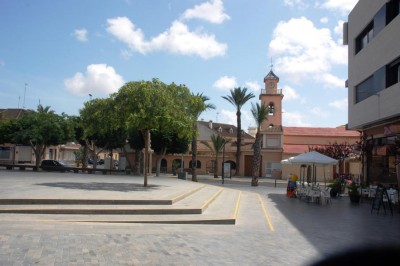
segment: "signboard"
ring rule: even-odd
[[[384,197],[385,196],[387,200],[391,213],[393,216],[393,211],[390,199],[387,192],[385,187],[381,186],[378,186],[376,190],[376,193],[372,203],[371,213],[374,211],[372,210],[377,210],[378,215],[379,214],[379,210],[382,205],[385,213],[386,213],[386,209],[383,201]]]
[[[223,166],[223,178],[231,178],[231,164],[229,163],[224,163]]]

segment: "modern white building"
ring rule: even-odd
[[[399,157],[400,151],[400,17],[400,0],[363,0],[358,2],[349,15],[348,22],[344,24],[344,44],[348,44],[348,129],[358,130],[364,134],[365,141],[360,147],[364,155],[364,181],[369,183],[376,182],[397,186],[400,181]]]

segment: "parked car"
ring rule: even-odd
[[[41,163],[41,167],[43,170],[50,171],[62,171],[62,172],[66,171],[70,171],[69,167],[65,162],[56,160],[43,160]]]
[[[98,165],[103,165],[104,163],[104,159],[99,159],[97,162]]]

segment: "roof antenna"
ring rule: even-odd
[[[24,92],[23,105],[23,109],[25,109],[25,103],[26,89],[28,84],[26,82],[25,85]]]

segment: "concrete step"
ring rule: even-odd
[[[235,224],[240,198],[240,191],[212,186],[205,186],[199,190],[176,203],[171,206],[163,206],[145,205],[141,206],[121,205],[110,205],[112,206],[96,205],[36,205],[31,206],[25,205],[6,205],[0,206],[0,218],[4,218],[3,214],[12,215],[14,219],[27,219],[40,221],[87,223],[151,223],[174,224]]]
[[[193,194],[206,187],[206,185],[202,185],[181,192],[177,195],[167,199],[156,198],[146,199],[94,199],[90,198],[86,199],[78,198],[56,198],[55,197],[47,198],[0,198],[0,205],[171,205]]]
[[[117,201],[119,200],[65,200],[59,199],[52,201],[51,199],[41,200],[31,200],[27,199],[19,201],[14,201],[20,204],[6,204],[0,205],[0,213],[14,213],[37,214],[86,214],[125,215],[141,215],[148,214],[152,215],[159,214],[201,214],[216,197],[221,193],[223,189],[212,186],[204,186],[189,193],[185,192],[185,197],[181,197],[178,202],[172,205],[149,205],[150,201],[146,201],[144,205],[128,205],[129,200]],[[21,204],[21,202],[28,202],[32,204]],[[153,202],[159,202],[160,200],[154,199]],[[44,202],[48,204],[37,204]],[[64,204],[59,204],[60,201]],[[86,204],[88,202],[91,204]]]

